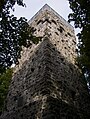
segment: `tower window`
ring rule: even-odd
[[[52,23],[48,20],[50,19],[46,19],[42,22],[44,23],[45,22],[51,23],[50,24]]]
[[[55,31],[56,35],[60,35],[56,32]]]
[[[41,22],[43,21],[41,20],[40,19],[37,23],[37,25]]]
[[[51,48],[54,50],[55,52],[55,48]]]
[[[32,27],[31,30],[33,33],[36,31],[36,28]]]
[[[60,30],[61,28],[64,32],[65,31],[63,27],[60,26]]]
[[[72,35],[68,32],[67,34],[70,36]]]
[[[63,30],[62,29],[59,30],[62,34]]]
[[[62,33],[64,31],[65,31],[63,27],[59,26],[61,27],[56,29]]]
[[[64,40],[62,40],[60,41],[64,42]]]
[[[73,40],[74,44],[76,44],[76,41]]]
[[[52,22],[56,25],[57,25],[56,21],[52,20]]]
[[[67,34],[64,35],[67,37]]]
[[[31,71],[34,72],[34,68],[31,68]]]
[[[41,69],[41,66],[37,67],[40,69]]]
[[[64,61],[64,58],[61,58],[61,61]]]

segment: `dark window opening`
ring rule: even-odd
[[[48,20],[50,19],[46,19],[42,22],[44,23],[45,22],[51,23],[50,24],[52,23]]]
[[[73,67],[71,66],[70,65],[70,70],[73,71]]]
[[[63,27],[59,26],[61,27],[56,29],[62,33],[64,31],[65,31]]]
[[[50,35],[52,35],[51,32]]]
[[[31,68],[31,71],[34,72],[34,68]]]
[[[61,58],[61,61],[64,61],[64,58]]]
[[[45,45],[48,47],[50,47],[50,44]]]
[[[65,41],[68,42],[68,40]]]
[[[11,96],[11,93],[7,94],[10,96]]]
[[[34,57],[32,60],[33,63],[34,59]]]
[[[55,48],[51,48],[54,50],[55,52]]]
[[[75,52],[78,53],[78,49],[76,49]]]
[[[64,32],[65,31],[63,27],[60,26],[60,30],[61,28]]]
[[[63,62],[64,65],[67,65],[65,64],[67,63]]]
[[[21,114],[21,117],[23,117],[23,114]]]
[[[64,42],[64,40],[62,40],[60,41]]]
[[[41,69],[41,66],[39,66],[39,69]]]
[[[65,84],[67,84],[67,81],[64,81]]]
[[[40,19],[37,23],[37,25],[43,21],[41,20]]]
[[[31,30],[33,33],[36,31],[36,28],[32,27]]]
[[[56,25],[57,25],[56,21],[52,20],[52,22]]]
[[[15,102],[17,100],[17,96],[16,96],[13,97]]]
[[[56,32],[55,31],[56,35],[60,35]]]
[[[73,40],[74,44],[76,44],[76,41]]]
[[[60,54],[59,50],[58,53]]]
[[[67,37],[67,34],[64,35]]]
[[[61,28],[60,30],[61,34],[63,31]]]
[[[57,30],[61,32],[62,33],[63,32],[62,29],[57,28]]]
[[[70,36],[72,35],[68,32],[67,34]]]

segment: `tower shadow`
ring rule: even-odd
[[[9,90],[5,104],[5,109],[3,113],[0,118],[1,119],[89,119],[90,117],[89,111],[90,109],[90,105],[89,103],[90,99],[87,88],[86,83],[82,78],[79,68],[66,59],[57,49],[51,42],[47,37],[40,43],[40,44],[37,49],[32,56],[28,60],[24,62],[20,70],[14,74]]]

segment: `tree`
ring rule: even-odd
[[[14,8],[13,7],[15,4],[16,2],[18,5],[25,6],[25,3],[24,5],[23,0],[0,0],[0,12],[2,12],[2,11],[10,8]]]
[[[8,88],[10,84],[12,76],[13,70],[14,69],[7,69],[6,72],[1,75],[0,76],[0,115],[1,115],[4,103],[4,101],[6,97],[8,90]]]
[[[86,73],[87,75],[87,77],[89,80],[90,83],[90,77],[89,79],[90,75],[90,0],[68,0],[70,5],[71,10],[72,8],[72,12],[73,13],[69,14],[69,22],[74,21],[75,28],[79,28],[81,29],[81,33],[78,33],[78,40],[79,38],[78,48],[79,54],[80,54],[78,58],[79,65],[82,69],[83,73]]]
[[[14,63],[14,64],[18,63],[18,59],[20,56],[20,52],[22,49],[21,45],[22,46],[23,45],[27,47],[30,45],[31,45],[31,41],[35,42],[33,43],[38,43],[34,41],[36,40],[36,41],[38,40],[34,38],[36,37],[32,35],[33,31],[33,30],[28,24],[26,19],[21,17],[22,18],[18,19],[17,18],[13,16],[15,15],[10,15],[10,9],[14,10],[13,9],[13,5],[14,6],[16,2],[18,5],[25,6],[25,3],[24,5],[23,0],[0,0],[0,73],[2,73]]]
[[[22,49],[22,45],[26,47],[29,47],[32,43],[38,43],[38,42],[40,39],[40,37],[37,37],[33,36],[34,29],[29,26],[26,19],[21,17],[22,18],[18,19],[13,15],[10,15],[10,9],[14,10],[13,9],[13,5],[14,6],[16,2],[18,5],[25,6],[25,3],[24,5],[23,0],[0,0],[0,115],[2,112],[4,101],[6,97],[8,90],[9,85],[12,77],[13,69],[10,68],[12,64],[14,64],[18,63],[18,58],[21,58],[20,53]]]

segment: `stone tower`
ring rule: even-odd
[[[27,48],[23,48],[22,56],[19,62],[20,62],[19,66],[16,66],[9,90],[6,101],[5,102],[5,110],[0,118],[1,119],[89,119],[90,115],[89,116],[90,111],[89,96],[88,91],[86,86],[86,82],[82,79],[80,70],[79,69],[76,64],[76,59],[77,55],[76,50],[76,41],[73,27],[51,8],[47,5],[44,5],[29,22],[29,25],[34,28],[34,35],[41,37],[42,37],[42,41],[40,41],[37,45],[33,44],[32,47]]]

